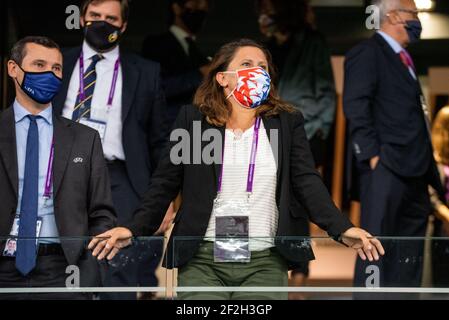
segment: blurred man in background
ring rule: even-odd
[[[422,28],[414,0],[377,0],[373,2],[380,10],[381,28],[374,36],[358,45],[347,54],[345,66],[344,110],[349,126],[349,132],[359,187],[361,206],[361,227],[378,236],[424,237],[428,219],[431,208],[428,191],[429,184],[443,196],[442,188],[432,149],[427,108],[412,58],[406,49],[412,43],[419,41]],[[408,287],[419,287],[421,282],[423,257],[423,243],[418,241],[389,241],[386,245],[387,255],[379,262],[381,286]],[[364,286],[367,277],[366,268],[368,264],[357,259],[355,285]]]
[[[167,100],[168,116],[169,127],[175,120],[181,106],[192,103],[192,99],[195,92],[207,72],[209,60],[198,48],[196,40],[197,35],[201,30],[207,17],[209,8],[208,0],[169,0],[168,16],[169,18],[169,30],[163,34],[148,36],[144,41],[142,52],[143,57],[161,63],[164,92]]]

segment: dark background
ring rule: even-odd
[[[65,23],[67,18],[66,7],[73,4],[80,5],[80,0],[0,0],[0,52],[3,63],[0,70],[1,78],[1,103],[4,107],[10,99],[7,95],[6,85],[5,63],[11,45],[18,39],[27,35],[45,35],[51,37],[63,47],[79,45],[82,41],[82,30],[66,30]],[[230,40],[243,37],[261,39],[258,29],[254,0],[210,0],[210,14],[202,31],[198,37],[198,44],[206,54],[213,55],[219,46]],[[349,48],[362,39],[370,36],[373,33],[365,28],[365,7],[314,7],[318,28],[327,38],[333,55],[344,55]],[[131,11],[128,29],[123,39],[122,47],[130,51],[140,53],[142,42],[146,35],[164,31],[167,27],[167,20],[168,0],[131,0]],[[424,40],[410,49],[420,74],[426,74],[428,66],[442,66],[449,65],[449,1],[445,0],[435,0],[435,9],[431,15],[435,14],[446,19],[446,23],[436,24],[434,29],[446,28],[437,32],[447,34],[442,39]],[[364,2],[368,5],[369,1]]]
[[[70,46],[79,45],[82,39],[81,30],[66,30],[65,21],[68,15],[64,12],[70,4],[80,5],[80,0],[1,0],[2,21],[7,35],[21,37],[32,34],[46,35],[52,37],[62,46]],[[211,54],[222,44],[229,40],[243,37],[260,38],[255,10],[254,0],[210,0],[211,10],[203,30],[198,37],[199,43],[205,52]],[[334,54],[344,54],[348,48],[361,39],[369,36],[372,32],[365,28],[365,20],[367,16],[364,7],[315,7],[318,29],[325,34],[329,41]],[[145,35],[164,31],[167,27],[167,0],[130,0],[131,11],[128,29],[122,45],[132,51],[139,52]],[[435,54],[444,60],[440,62],[448,64],[449,52],[449,39],[443,40],[427,40],[414,47],[415,51],[432,54],[432,62],[435,62]],[[435,12],[447,13],[449,20],[449,0],[436,0]],[[10,44],[2,41],[3,47]]]

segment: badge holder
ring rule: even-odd
[[[215,221],[214,262],[240,262],[245,263],[250,262],[251,257],[251,253],[249,249],[249,205],[248,201],[222,201],[218,197],[214,203]]]
[[[13,227],[11,231],[10,236],[6,241],[6,243],[3,252],[3,256],[8,257],[14,257],[16,256],[19,227],[20,219],[19,215],[16,215],[13,223]],[[38,237],[39,237],[42,225],[42,218],[38,218],[36,224],[36,249],[38,246]]]

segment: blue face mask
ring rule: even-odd
[[[59,91],[62,83],[62,79],[56,76],[52,71],[40,72],[28,72],[24,70],[17,64],[24,73],[22,84],[21,84],[16,80],[19,85],[24,92],[32,99],[38,103],[43,104],[50,103]]]
[[[422,29],[422,25],[420,21],[418,20],[409,20],[405,22],[405,27],[409,37],[410,43],[415,43],[419,41],[421,37]]]

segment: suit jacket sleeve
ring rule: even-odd
[[[314,167],[313,157],[307,140],[304,128],[304,119],[301,113],[297,112],[294,117],[292,141],[290,160],[291,181],[294,195],[305,208],[309,215],[311,221],[315,223],[334,237],[338,237],[345,231],[353,226],[349,219],[336,208],[319,174]]]
[[[101,141],[98,132],[95,132],[91,153],[90,175],[89,184],[87,192],[88,198],[88,203],[89,235],[97,235],[106,231],[116,226],[116,217],[113,204],[111,192],[111,186],[102,148]]]
[[[370,47],[366,45],[360,45],[349,52],[346,58],[345,65],[344,107],[344,112],[349,124],[349,130],[351,139],[354,147],[355,155],[358,161],[364,161],[380,154],[380,148],[372,114],[373,101],[376,91],[377,76],[375,51]]]
[[[162,222],[171,201],[173,201],[180,191],[183,180],[183,164],[174,164],[170,158],[170,151],[177,141],[169,141],[163,152],[158,166],[152,177],[149,189],[144,195],[141,208],[136,211],[132,222],[124,226],[132,231],[134,236],[151,236],[156,232]],[[188,122],[186,114],[186,108],[183,108],[179,113],[175,124],[175,128],[183,129],[187,129]]]
[[[155,86],[150,90],[155,94],[150,108],[151,112],[149,116],[147,128],[148,128],[147,137],[150,154],[151,167],[156,168],[160,158],[163,149],[166,144],[169,131],[169,126],[166,114],[167,111],[165,97],[161,86],[160,75],[160,69],[157,68],[156,72],[152,73],[154,76],[153,82]]]

